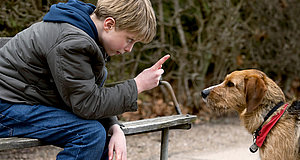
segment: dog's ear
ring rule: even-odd
[[[263,78],[256,75],[252,75],[250,76],[246,76],[244,80],[245,80],[245,88],[246,104],[247,112],[251,112],[255,110],[259,105],[262,101],[266,91],[266,86],[264,81]]]

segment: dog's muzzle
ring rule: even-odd
[[[211,90],[223,84],[221,83],[222,84],[215,85],[210,87],[203,90],[202,90],[201,94],[202,98],[204,101],[205,102],[207,102],[207,96],[210,94]]]
[[[204,101],[206,102],[206,100],[207,96],[211,93],[209,92],[216,87],[217,87],[223,84],[221,83],[222,84],[215,85],[210,87],[203,90],[202,89],[201,95]]]

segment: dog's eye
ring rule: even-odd
[[[228,81],[226,85],[226,86],[231,87],[235,86],[234,85],[234,83],[230,81]]]

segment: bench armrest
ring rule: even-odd
[[[145,119],[134,121],[124,122],[121,124],[125,125],[121,127],[125,134],[125,135],[129,135],[141,133],[150,132],[161,130],[165,128],[176,129],[188,129],[190,128],[190,124],[196,120],[197,116],[193,115],[173,115],[171,116],[165,116],[153,118]]]

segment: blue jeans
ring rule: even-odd
[[[57,158],[59,160],[93,160],[108,159],[106,143],[106,132],[101,123],[96,120],[86,120],[81,118],[70,112],[57,108],[40,105],[11,104],[0,100],[0,109],[6,107],[7,109],[0,112],[0,137],[22,137],[39,139],[47,143],[64,148],[64,150],[58,153]]]

